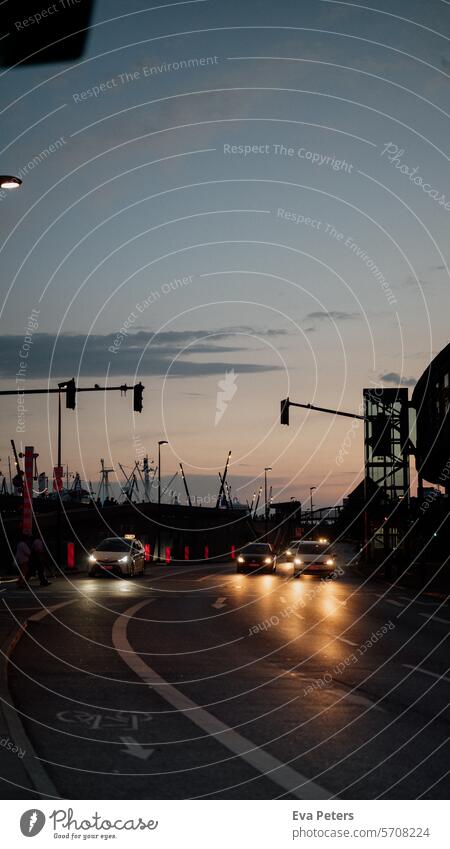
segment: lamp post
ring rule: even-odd
[[[272,471],[272,467],[264,467],[264,490],[265,496],[264,494],[265,516],[265,534],[267,537],[268,527],[269,509],[267,501],[267,473]]]
[[[312,495],[313,491],[318,487],[312,485],[309,489],[310,495],[310,514],[311,528],[312,530],[313,522],[313,499]]]
[[[168,440],[159,440],[158,443],[158,507],[161,503],[161,446],[168,444]],[[158,560],[162,559],[161,558],[161,547],[160,524],[160,515],[158,515]]]

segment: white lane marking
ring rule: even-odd
[[[404,608],[404,604],[398,601],[391,599],[385,599],[384,598],[385,602],[397,607]]]
[[[435,615],[426,613],[420,613],[419,615],[423,618],[427,619],[430,622],[436,622],[450,626],[450,621]]]
[[[431,605],[434,606],[440,603],[432,600],[426,601],[418,599],[413,599],[409,597],[401,596],[399,596],[399,598],[411,604],[411,603],[429,606]]]
[[[211,606],[217,609],[220,609],[227,605],[226,604],[227,597],[219,597]]]
[[[150,748],[146,748],[143,746],[131,736],[121,736],[120,738],[127,748],[121,749],[121,751],[138,758],[142,760],[147,760],[151,756],[155,749]]]
[[[225,575],[220,573],[210,573],[207,575],[196,579],[197,582],[202,582],[206,581],[210,579],[214,579],[220,577],[228,577],[228,574]]]
[[[343,687],[338,685],[334,685],[333,692],[335,691],[343,695],[343,701],[359,706],[366,706],[381,712],[386,712],[384,708],[375,703],[367,697],[360,695],[355,692],[349,692]]]
[[[142,601],[127,610],[115,620],[112,630],[112,642],[122,660],[128,665],[137,676],[149,684],[158,695],[196,725],[268,779],[292,794],[295,798],[312,800],[329,799],[331,794],[313,781],[282,762],[238,733],[187,697],[153,670],[133,649],[127,638],[127,626],[129,621],[140,610],[147,605],[148,601]]]
[[[433,678],[448,682],[450,683],[450,678],[444,675],[440,675],[432,672],[421,667],[411,665],[407,664],[403,664],[404,667],[423,674]]]
[[[28,617],[28,621],[34,621],[32,622],[40,621],[48,615],[61,608],[72,604],[76,600],[63,602],[57,604],[40,610],[41,611]]]
[[[353,646],[357,646],[358,644],[351,640],[341,636],[338,636],[335,638],[349,645]]]

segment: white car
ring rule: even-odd
[[[145,549],[141,542],[135,538],[117,537],[104,539],[88,556],[89,570],[88,576],[92,577],[104,573],[111,573],[121,577],[131,577],[144,574],[145,566]]]
[[[293,567],[293,575],[296,579],[304,572],[332,572],[336,567],[336,558],[331,549],[331,545],[328,541],[300,540],[293,540],[277,557],[277,567]]]

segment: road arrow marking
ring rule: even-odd
[[[211,606],[217,609],[220,609],[226,606],[226,597],[219,597]]]
[[[338,636],[335,638],[349,645],[354,646],[358,646],[356,645],[358,644],[351,640],[341,636]]]
[[[131,736],[121,736],[120,738],[127,747],[121,750],[121,751],[138,758],[142,760],[147,760],[155,750],[151,748],[146,748],[143,746]]]
[[[443,674],[441,675],[425,669],[421,667],[408,664],[403,664],[404,667],[409,669],[415,672],[418,672],[442,681],[450,682],[450,678]]]

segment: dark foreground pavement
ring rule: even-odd
[[[440,602],[399,589],[368,583],[347,571],[341,557],[342,574],[330,581],[307,575],[292,581],[289,575],[236,575],[232,564],[151,568],[144,580],[57,578],[50,588],[19,591],[12,585],[1,584],[1,628],[6,645],[22,620],[28,625],[12,651],[1,698],[15,709],[2,719],[0,731],[20,752],[1,746],[2,798],[197,798],[447,798],[448,790],[450,675],[448,657],[450,610]]]

